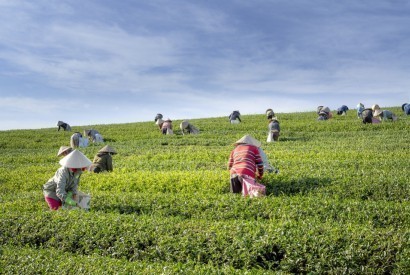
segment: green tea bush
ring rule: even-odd
[[[357,274],[410,274],[410,191],[408,161],[410,119],[403,115],[400,107],[390,107],[392,111],[400,115],[397,123],[386,122],[376,125],[364,125],[356,116],[355,111],[349,111],[347,116],[337,116],[327,121],[316,121],[316,112],[277,114],[282,130],[279,142],[266,143],[267,123],[264,115],[244,115],[242,124],[231,125],[226,117],[220,117],[190,120],[202,132],[198,135],[182,135],[178,127],[180,121],[174,121],[175,136],[163,136],[153,122],[100,125],[72,126],[74,132],[92,128],[100,131],[108,144],[119,152],[114,157],[114,172],[101,174],[83,173],[79,189],[92,195],[90,212],[71,210],[49,211],[42,194],[42,186],[59,168],[57,152],[60,145],[68,145],[72,133],[48,129],[0,131],[0,273],[83,273],[224,274],[308,273]],[[262,147],[273,165],[281,170],[279,174],[265,174],[262,182],[267,188],[267,197],[251,199],[229,193],[229,173],[227,163],[232,144],[245,134],[249,134],[262,141]],[[80,150],[91,159],[103,145],[91,144]]]

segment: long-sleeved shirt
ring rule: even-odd
[[[238,144],[235,148],[231,153],[229,158],[228,165],[228,169],[230,170],[230,174],[246,175],[255,178],[255,172],[258,171],[259,176],[263,176],[263,162],[257,146],[246,144]]]
[[[231,121],[234,120],[239,120],[241,123],[240,114],[239,112],[235,112],[234,110],[234,112],[230,114],[229,118]]]
[[[49,179],[47,183],[43,185],[43,192],[45,196],[64,202],[66,198],[69,191],[72,191],[73,195],[77,194],[78,185],[80,177],[76,178],[74,173],[68,168],[64,167],[60,167],[52,178]]]
[[[280,126],[278,121],[274,120],[270,122],[268,126],[269,131],[280,132]]]
[[[100,168],[100,172],[107,171],[113,171],[112,157],[111,156],[109,153],[98,153],[94,158],[92,166],[93,168],[98,167]]]

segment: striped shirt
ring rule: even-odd
[[[230,171],[230,174],[247,175],[255,179],[255,173],[257,169],[259,174],[261,177],[263,174],[263,161],[260,155],[258,148],[255,146],[247,144],[239,144],[231,153],[229,158],[228,167]]]

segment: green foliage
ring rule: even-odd
[[[277,114],[282,130],[279,142],[266,144],[267,126],[265,115],[244,115],[242,124],[231,125],[225,117],[190,120],[202,132],[198,135],[182,135],[178,127],[180,121],[174,121],[175,136],[162,136],[153,122],[104,125],[74,126],[73,131],[81,131],[91,127],[100,131],[108,144],[116,149],[113,172],[96,174],[85,172],[81,177],[79,189],[92,195],[91,211],[73,210],[49,211],[42,194],[41,187],[53,175],[59,166],[56,154],[60,145],[68,145],[72,133],[48,129],[0,131],[0,273],[46,273],[57,272],[65,274],[81,273],[166,274],[240,274],[301,273],[410,274],[410,185],[408,179],[409,131],[410,119],[402,115],[400,107],[389,108],[399,116],[399,121],[370,125],[363,125],[352,110],[345,116],[337,116],[327,121],[317,121],[315,112]],[[267,188],[267,197],[251,199],[229,193],[229,175],[227,161],[233,142],[248,133],[261,141],[271,163],[280,170],[280,174],[266,174],[262,182]],[[91,159],[103,145],[91,145],[80,150]]]

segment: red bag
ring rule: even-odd
[[[265,195],[266,193],[266,187],[263,185],[255,181],[255,179],[247,178],[243,178],[242,193],[244,197],[248,195],[249,195],[250,198],[256,197],[260,197]]]

